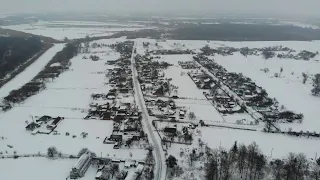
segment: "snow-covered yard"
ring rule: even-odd
[[[69,174],[70,170],[74,164],[78,160],[74,159],[68,159],[50,160],[46,158],[20,158],[18,159],[1,159],[0,162],[1,173],[0,178],[4,180],[10,180],[26,179],[41,180],[45,179],[50,180],[61,180],[65,179]],[[88,179],[83,178],[83,180],[93,180],[94,176],[91,178],[86,178]],[[19,168],[19,173],[16,172]],[[88,172],[90,172],[90,168]]]

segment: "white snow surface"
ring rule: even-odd
[[[33,63],[22,72],[10,81],[0,88],[0,99],[1,99],[8,95],[13,90],[18,89],[22,86],[27,83],[35,77],[47,64],[53,57],[56,53],[62,50],[64,46],[64,44],[56,44],[48,50]]]
[[[77,160],[75,159],[68,159],[52,160],[45,158],[20,158],[18,159],[1,159],[0,161],[1,175],[1,179],[6,180],[30,179],[37,180],[44,180],[42,179],[51,180],[63,180],[68,176],[72,166]],[[16,171],[19,169],[19,172]]]
[[[105,23],[101,22],[79,21],[50,21],[52,22],[44,21],[38,21],[40,22],[29,24],[23,24],[17,25],[3,26],[2,28],[15,30],[33,34],[51,37],[58,40],[62,40],[66,37],[69,39],[83,38],[87,36],[93,37],[98,36],[106,36],[111,35],[115,32],[124,31],[133,31],[145,28],[143,25],[135,23],[129,24],[116,23],[112,22]]]

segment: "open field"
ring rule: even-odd
[[[4,179],[25,179],[23,178],[30,179],[39,180],[46,179],[50,180],[65,179],[69,175],[69,171],[76,161],[76,160],[65,159],[59,160],[51,160],[44,158],[21,158],[17,159],[5,159],[1,160],[0,167],[2,170],[1,177]],[[20,173],[18,173],[12,169],[21,169]],[[55,173],[52,173],[53,169]],[[87,179],[82,179],[85,180]]]
[[[39,21],[39,22],[31,24],[12,25],[8,26],[3,26],[3,28],[15,30],[33,34],[51,37],[58,40],[62,40],[66,37],[69,39],[74,39],[83,38],[87,36],[93,37],[100,36],[106,36],[111,35],[116,32],[123,31],[133,31],[146,28],[145,25],[137,24],[138,23],[126,24],[116,23],[112,22],[108,23],[99,22],[81,21],[54,21],[50,22],[44,21]]]

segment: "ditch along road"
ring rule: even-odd
[[[149,115],[145,104],[144,99],[138,79],[138,75],[135,62],[135,55],[136,43],[135,41],[133,48],[131,59],[131,66],[133,82],[134,89],[135,95],[135,99],[138,106],[139,106],[142,113],[142,122],[144,127],[147,132],[149,138],[149,142],[151,142],[154,148],[153,153],[153,154],[155,158],[155,164],[154,179],[157,180],[165,180],[166,176],[166,169],[165,156],[161,146],[161,140],[159,136],[156,133],[153,128],[151,119]]]

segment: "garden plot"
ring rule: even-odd
[[[99,139],[102,141],[106,136],[110,136],[112,134],[113,126],[113,121],[90,120],[71,119],[64,119],[59,125],[57,129],[55,130],[63,136],[67,133],[71,134],[69,135],[71,136],[75,135],[79,137],[83,132],[88,133],[87,137],[89,137]],[[76,128],[73,127],[76,125]]]
[[[136,23],[132,24],[110,23],[94,22],[86,21],[82,22],[78,21],[60,21],[56,22],[38,21],[40,22],[29,24],[13,25],[7,26],[3,26],[3,28],[15,30],[33,34],[45,36],[54,38],[59,40],[63,40],[66,36],[69,39],[83,38],[87,36],[93,37],[98,36],[106,36],[111,35],[116,32],[123,31],[133,31],[146,28],[145,26]]]
[[[162,58],[158,61],[164,61],[169,63],[173,65],[174,66],[169,66],[168,69],[164,70],[165,76],[165,78],[172,78],[172,80],[170,83],[176,86],[178,86],[177,93],[179,97],[195,99],[205,99],[203,92],[202,92],[196,87],[194,83],[190,78],[187,73],[189,71],[182,69],[179,64],[178,66],[178,61],[188,61],[192,60],[192,56],[190,55],[165,55],[160,57]]]
[[[297,131],[303,130],[312,132],[314,131],[318,132],[320,129],[320,122],[316,120],[318,119],[317,107],[320,107],[320,99],[311,95],[312,84],[310,79],[306,84],[302,84],[302,73],[304,72],[311,75],[319,72],[320,68],[320,64],[316,61],[286,60],[274,58],[266,61],[260,57],[252,56],[244,57],[238,53],[236,53],[232,56],[216,56],[215,59],[218,63],[225,67],[228,71],[241,73],[251,78],[260,86],[266,89],[270,97],[274,97],[279,101],[280,105],[284,105],[288,110],[292,110],[298,113],[304,113],[304,121],[300,124],[280,124],[280,128],[288,130],[289,127]],[[279,78],[274,77],[274,73],[279,73],[281,67],[283,68],[283,72]],[[260,70],[267,67],[270,71],[268,74]]]
[[[77,159],[68,159],[50,160],[46,158],[21,158],[17,159],[0,159],[0,166],[1,170],[0,179],[7,180],[12,179],[10,180],[17,179],[26,179],[41,180],[45,179],[50,180],[61,180],[66,179],[73,165],[76,163]],[[89,180],[89,178],[81,178],[84,180]],[[19,170],[19,173],[13,169]],[[90,168],[88,172],[90,172]]]

